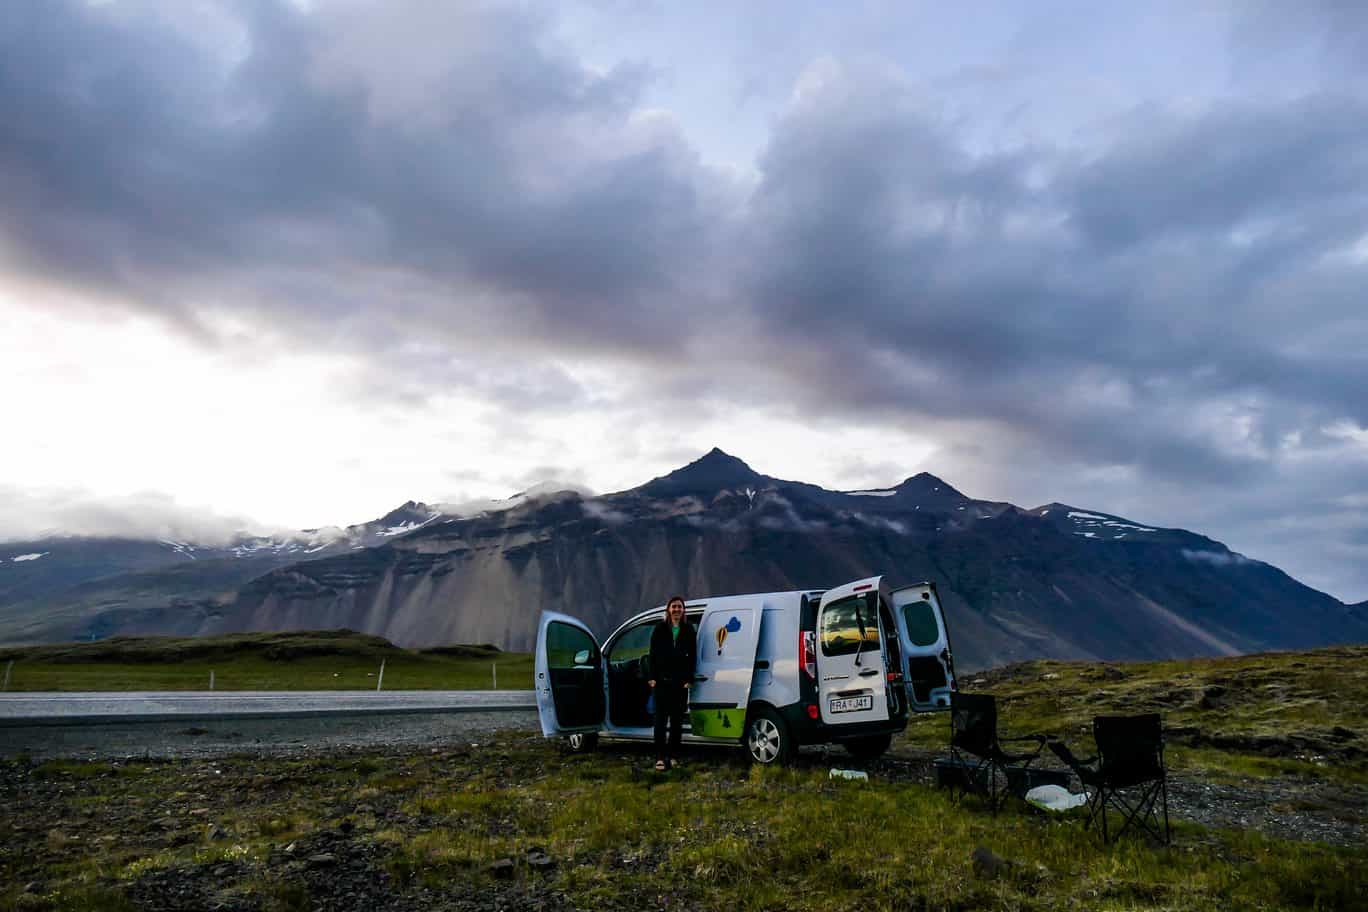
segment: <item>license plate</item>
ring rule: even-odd
[[[872,709],[873,705],[873,696],[866,695],[857,697],[833,698],[830,702],[830,712],[835,713],[851,712]]]

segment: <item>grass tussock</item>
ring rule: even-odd
[[[994,693],[999,699],[1000,726],[1008,733],[1046,733],[1091,750],[1091,720],[1095,715],[1158,712],[1163,715],[1172,767],[1218,777],[1286,776],[1368,783],[1368,646],[1347,646],[1297,653],[1271,653],[1228,658],[1139,663],[1029,662],[961,677],[961,689]],[[902,740],[907,744],[930,749],[946,744],[948,721],[944,714],[913,717]]]
[[[399,648],[385,639],[342,629],[298,632],[233,634],[213,637],[114,637],[103,641],[0,649],[0,662],[14,661],[9,687],[13,691],[74,691],[207,690],[212,671],[216,690],[375,690],[383,660],[385,689],[487,689],[493,686],[496,665],[500,689],[530,689],[533,667],[530,655],[504,652],[491,645],[455,645],[416,651]]]

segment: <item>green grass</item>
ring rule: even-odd
[[[934,788],[875,775],[870,783],[830,781],[823,768],[751,769],[734,752],[701,753],[681,771],[664,776],[648,771],[649,752],[626,750],[571,756],[536,736],[508,733],[487,741],[480,751],[439,754],[96,765],[91,775],[70,763],[38,767],[0,766],[0,777],[12,787],[42,769],[45,778],[10,792],[12,815],[0,820],[0,845],[25,848],[1,851],[0,909],[128,907],[128,892],[143,878],[166,870],[197,878],[217,897],[250,895],[264,908],[309,908],[311,888],[281,849],[292,842],[307,846],[345,821],[354,828],[348,839],[368,852],[371,878],[386,875],[399,896],[439,907],[480,896],[489,907],[523,908],[556,893],[574,908],[801,910],[1016,909],[1363,909],[1368,857],[1360,851],[1181,824],[1167,849],[1135,838],[1104,846],[1073,816],[1047,816],[1013,805],[995,818],[973,801],[956,804]],[[995,878],[974,873],[970,852],[982,845],[1013,863]],[[67,808],[96,796],[123,813],[100,813],[72,825]],[[521,862],[533,848],[549,851],[557,865],[541,875]],[[496,882],[487,867],[499,857],[518,861],[513,882]],[[212,843],[203,836],[206,820],[224,828],[229,837]],[[153,827],[147,818],[169,813],[176,826],[169,832]],[[39,895],[22,896],[19,884],[41,881]],[[22,821],[47,838],[11,832]],[[38,800],[54,820],[34,822]],[[212,869],[224,860],[235,864],[229,875]]]
[[[532,656],[480,646],[452,647],[421,651],[404,650],[383,639],[344,631],[316,631],[299,633],[247,634],[201,638],[115,638],[97,643],[15,648],[0,651],[0,662],[13,662],[9,685],[10,691],[76,691],[207,690],[212,670],[215,690],[374,690],[382,659],[385,664],[383,685],[386,690],[433,689],[490,689],[496,664],[499,689],[531,689]]]
[[[1092,753],[1091,719],[1097,715],[1160,712],[1168,735],[1170,766],[1217,776],[1299,776],[1368,783],[1368,646],[1350,646],[1295,653],[1272,653],[1228,658],[1136,663],[1030,662],[960,677],[962,690],[994,693],[999,699],[999,729],[1006,734],[1046,733],[1063,739],[1087,754]],[[945,714],[913,717],[901,742],[927,750],[947,744],[949,720]]]

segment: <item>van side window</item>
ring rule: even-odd
[[[623,663],[642,658],[649,653],[652,634],[655,624],[653,622],[639,625],[626,632],[609,648],[609,660],[614,663]]]
[[[830,656],[852,655],[866,648],[879,652],[879,628],[877,614],[863,594],[846,598],[825,606],[822,610],[819,625],[823,655]],[[863,649],[860,644],[863,637]]]
[[[903,608],[904,619],[910,640],[914,646],[932,646],[940,639],[940,632],[934,610],[929,601],[918,600],[907,604]]]

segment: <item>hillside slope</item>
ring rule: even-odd
[[[603,635],[621,619],[678,591],[697,597],[738,592],[820,588],[882,571],[895,583],[934,579],[946,605],[958,658],[968,668],[1039,656],[1066,658],[1153,658],[1234,653],[1368,639],[1368,624],[1336,600],[1300,584],[1272,566],[1239,556],[1206,537],[1069,508],[1032,510],[970,499],[933,476],[919,475],[887,490],[843,493],[761,475],[716,450],[690,466],[626,492],[589,499],[569,492],[506,512],[433,524],[382,547],[275,571],[245,586],[205,631],[347,626],[411,645],[457,640],[494,642],[519,651],[532,647],[537,612],[548,608],[581,617]],[[1105,524],[1106,538],[1085,524]]]
[[[569,490],[521,499],[512,507],[463,518],[431,517],[373,545],[314,555],[312,560],[249,574],[203,562],[174,568],[159,595],[157,580],[111,578],[62,601],[32,602],[0,611],[0,639],[28,642],[130,633],[207,633],[344,627],[381,635],[408,647],[465,640],[525,651],[534,644],[537,613],[546,608],[581,617],[602,635],[624,618],[679,591],[694,598],[740,592],[823,588],[880,572],[895,584],[935,580],[947,610],[958,661],[966,669],[1036,657],[1130,659],[1229,654],[1368,640],[1368,615],[1200,535],[1061,504],[1030,509],[971,498],[926,472],[886,489],[840,492],[763,475],[717,449],[692,464],[630,490],[593,498]]]

